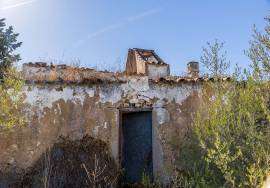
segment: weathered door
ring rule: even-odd
[[[153,175],[152,150],[152,112],[134,112],[130,113],[123,114],[122,119],[122,130],[123,138],[122,142],[123,144],[122,149],[123,155],[122,162],[122,166],[124,170],[124,179],[123,179],[125,183],[130,183],[141,182],[143,174],[147,175],[151,180]]]

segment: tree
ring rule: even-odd
[[[206,47],[203,47],[203,54],[200,59],[203,66],[207,69],[211,76],[215,77],[220,76],[227,73],[226,72],[230,65],[230,64],[229,60],[228,62],[226,56],[227,52],[223,50],[224,43],[217,42],[219,41],[217,40],[216,40],[212,43],[208,42]]]
[[[265,19],[267,23],[266,27],[264,28],[264,32],[259,32],[254,26],[254,32],[252,36],[252,40],[250,42],[250,47],[248,51],[247,50],[247,54],[251,61],[252,62],[251,67],[253,71],[253,75],[255,79],[269,79],[270,77],[270,16],[269,16],[265,18]]]
[[[181,144],[178,162],[180,167],[180,176],[186,185],[181,187],[261,187],[265,178],[268,174],[270,170],[270,113],[268,104],[269,98],[269,86],[268,80],[257,79],[246,71],[240,71],[239,75],[239,68],[232,78],[230,82],[218,81],[218,78],[213,82],[205,82],[203,86],[202,98],[201,103],[191,129],[185,142]],[[225,68],[229,68],[224,62],[225,56],[219,57],[217,52],[223,49],[216,42],[213,47],[209,42],[208,44],[210,51],[203,50],[204,65],[217,77],[224,75]],[[262,60],[260,55],[256,58],[255,54],[259,54],[264,51],[254,50],[256,45],[262,46],[269,43],[265,41],[261,44],[251,45],[251,50],[253,64],[259,65],[261,63],[270,63]],[[253,70],[258,75],[262,72],[268,70],[263,66],[256,66],[260,68]]]
[[[21,46],[22,43],[17,41],[18,34],[13,32],[13,28],[11,27],[5,28],[5,24],[4,19],[0,19],[0,100],[0,132],[4,132],[13,130],[13,128],[24,125],[27,119],[22,115],[23,95],[21,91],[24,83],[21,78],[19,74],[13,66],[14,63],[21,59],[18,54],[14,54],[14,50]]]
[[[5,71],[9,69],[14,64],[12,63],[16,62],[20,60],[20,55],[18,54],[14,54],[14,52],[17,48],[21,46],[22,42],[17,42],[18,33],[14,33],[13,28],[14,27],[10,26],[7,28],[6,29],[5,19],[0,19],[0,74],[2,78],[5,73]]]

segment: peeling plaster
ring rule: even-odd
[[[156,109],[155,109],[157,116],[157,121],[160,125],[166,123],[170,121],[170,115],[168,111],[166,109],[162,108],[158,108]]]
[[[172,102],[174,99],[176,103],[181,104],[193,91],[194,93],[194,89],[197,90],[201,89],[200,88],[195,86],[187,86],[189,85],[182,87],[173,87],[163,86],[151,88],[151,90],[149,90],[139,93],[141,95],[146,96],[152,99],[156,98],[162,100],[160,99],[165,99],[169,100],[166,102]]]
[[[100,91],[99,95],[100,99],[100,102],[103,103],[109,102],[113,104],[116,103],[121,100],[122,96],[122,92],[120,88],[119,90],[119,87],[107,87],[109,88],[105,87],[107,88],[102,88]]]
[[[58,84],[49,84],[35,85],[31,84],[25,87],[25,91],[26,97],[25,102],[29,104],[31,110],[29,114],[34,120],[30,123],[29,132],[25,133],[24,138],[30,140],[26,145],[30,147],[34,142],[34,147],[39,149],[33,153],[33,159],[27,159],[28,155],[18,155],[16,160],[21,159],[19,163],[27,165],[24,161],[30,161],[37,157],[52,142],[54,138],[60,135],[69,135],[73,139],[78,139],[78,133],[81,137],[87,134],[108,142],[112,156],[117,160],[119,159],[119,116],[118,105],[125,103],[134,104],[135,107],[142,100],[150,103],[153,108],[153,140],[154,166],[155,172],[153,173],[166,177],[166,161],[171,162],[169,147],[167,143],[175,131],[180,125],[189,123],[187,114],[191,114],[191,108],[190,103],[185,104],[186,99],[196,106],[196,99],[197,95],[201,95],[202,86],[198,84],[187,83],[179,84],[169,84],[149,82],[147,77],[142,77],[138,78],[132,78],[125,83],[107,83],[88,85],[78,85],[74,84],[62,86]],[[5,159],[1,156],[9,156],[2,151],[0,158]],[[170,125],[170,129],[162,125]],[[20,152],[24,153],[24,147]],[[31,139],[36,139],[32,142]]]
[[[32,106],[39,107],[41,111],[45,107],[51,108],[54,102],[59,100],[70,101],[81,104],[82,105],[86,97],[94,97],[95,95],[99,97],[99,102],[103,104],[107,102],[114,104],[119,102],[124,97],[130,98],[132,103],[138,99],[146,100],[147,102],[156,98],[156,104],[153,105],[156,107],[162,107],[164,104],[164,100],[165,98],[167,103],[174,101],[179,104],[183,101],[195,90],[200,90],[200,87],[196,86],[188,85],[176,87],[165,85],[156,85],[149,87],[148,77],[143,77],[139,79],[138,78],[129,80],[127,83],[119,85],[108,85],[107,87],[101,86],[88,87],[76,86],[71,87],[67,86],[62,89],[62,91],[57,91],[56,89],[52,89],[48,86],[44,88],[39,88],[36,86],[31,86],[31,90],[26,91],[26,98],[25,102]],[[61,108],[59,112],[61,115]]]
[[[57,101],[61,99],[65,101],[66,103],[69,99],[75,102],[78,102],[82,104],[85,98],[85,93],[83,88],[77,87],[75,88],[75,92],[76,94],[74,96],[74,89],[67,87],[63,88],[63,91],[58,91],[54,89],[45,88],[41,88],[35,87],[33,86],[30,91],[26,91],[26,97],[25,102],[28,103],[33,106],[37,106],[42,109],[45,107],[51,108],[53,103],[53,102]],[[86,93],[90,93],[91,96],[92,91],[90,91]]]

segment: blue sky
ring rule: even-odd
[[[0,0],[0,18],[6,18],[7,25],[13,25],[16,32],[20,33],[19,39],[24,43],[19,51],[22,57],[22,62],[46,60],[62,63],[67,63],[79,59],[82,66],[105,68],[105,67],[114,68],[118,66],[120,62],[125,63],[128,48],[136,47],[154,49],[165,61],[171,65],[171,71],[176,74],[183,73],[186,69],[186,63],[192,60],[199,60],[202,52],[202,47],[209,41],[219,40],[225,42],[225,47],[228,53],[228,58],[234,63],[238,63],[245,68],[249,62],[243,51],[249,47],[248,42],[251,38],[252,29],[254,24],[262,30],[266,22],[262,19],[270,13],[270,1],[264,0],[226,0],[221,1],[213,0],[132,0],[17,0]]]

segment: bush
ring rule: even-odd
[[[270,117],[269,78],[270,68],[269,60],[270,50],[269,45],[270,37],[269,26],[266,27],[266,34],[261,34],[256,31],[248,54],[252,62],[253,75],[244,70],[243,75],[238,67],[230,82],[223,82],[221,78],[228,67],[229,63],[226,63],[226,59],[224,55],[220,57],[223,45],[218,45],[216,40],[213,46],[208,42],[208,48],[203,48],[204,54],[202,57],[202,63],[207,67],[214,79],[214,82],[205,82],[203,86],[202,98],[200,107],[194,119],[192,128],[190,129],[185,138],[180,144],[179,156],[177,162],[176,178],[174,178],[174,187],[262,187],[266,177],[269,173],[270,169],[269,165],[270,159]],[[270,18],[266,19],[270,24]]]
[[[181,167],[181,175],[185,177],[190,183],[190,187],[258,187],[262,185],[264,179],[269,172],[270,146],[269,117],[269,110],[267,106],[267,101],[268,97],[265,91],[268,90],[267,85],[263,83],[258,83],[250,78],[246,82],[237,81],[233,81],[228,84],[217,83],[211,84],[207,83],[201,108],[198,112],[193,125],[185,142],[183,142],[180,152],[181,159],[178,160]],[[211,94],[208,93],[211,89]]]

